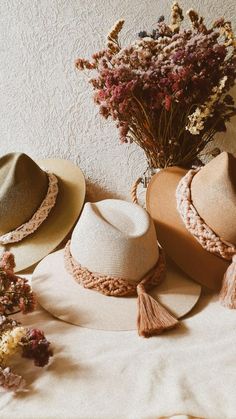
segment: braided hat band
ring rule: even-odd
[[[5,245],[18,242],[22,240],[29,235],[36,231],[45,220],[48,216],[50,212],[55,205],[58,193],[58,180],[56,176],[52,173],[46,172],[48,179],[48,188],[46,196],[38,209],[33,215],[30,220],[10,232],[0,236],[0,244]]]
[[[221,239],[203,220],[198,213],[192,202],[191,193],[191,185],[193,177],[199,172],[200,168],[189,170],[185,176],[180,181],[177,187],[176,191],[177,209],[187,230],[191,233],[204,249],[209,252],[214,254],[219,257],[231,261],[231,263],[224,276],[222,287],[220,294],[220,300],[223,305],[232,308],[236,308],[236,246]]]
[[[70,241],[68,241],[65,247],[64,254],[65,266],[67,270],[80,285],[87,289],[94,290],[107,296],[118,297],[122,297],[134,295],[138,295],[138,309],[137,326],[139,335],[146,337],[161,334],[164,330],[172,328],[178,324],[178,320],[165,308],[156,300],[149,295],[146,291],[160,284],[164,277],[166,269],[164,253],[160,248],[159,258],[157,263],[138,284],[123,278],[109,276],[91,272],[86,268],[81,266],[72,256],[70,250]]]

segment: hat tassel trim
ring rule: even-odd
[[[137,323],[138,331],[139,335],[147,338],[152,336],[161,334],[164,331],[175,327],[179,323],[177,319],[166,309],[159,302],[153,298],[150,294],[146,293],[144,286],[140,283],[137,288],[138,298],[138,314]]]
[[[145,276],[138,284],[123,278],[114,277],[91,272],[86,268],[81,266],[73,257],[70,252],[70,241],[67,242],[64,253],[65,266],[67,270],[79,284],[88,289],[92,289],[101,293],[107,296],[122,297],[134,295],[138,295],[137,302],[138,313],[137,318],[137,327],[139,335],[145,337],[149,337],[161,334],[164,331],[175,327],[179,322],[167,309],[147,293],[147,289],[153,288],[161,283],[165,273],[165,258],[162,249],[159,250],[159,258],[155,266]]]
[[[232,259],[232,262],[225,273],[221,290],[220,292],[219,299],[222,305],[228,308],[232,309],[236,309],[236,255],[234,255]]]

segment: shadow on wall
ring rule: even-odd
[[[231,120],[231,121],[226,123],[227,131],[222,133],[218,133],[215,137],[215,140],[213,144],[215,147],[219,147],[219,148],[222,152],[223,150],[231,153],[235,155],[236,157],[236,140],[235,142],[236,134],[236,116],[234,116]],[[236,105],[236,86],[234,86],[229,93],[233,98]]]
[[[95,183],[89,180],[86,180],[86,194],[85,201],[88,202],[93,202],[105,199],[122,199],[121,195],[117,192],[111,192],[105,189],[97,183]]]

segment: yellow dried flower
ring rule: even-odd
[[[75,65],[79,71],[80,70],[88,69],[90,70],[96,68],[95,64],[94,63],[90,63],[88,60],[79,58],[75,61]]]
[[[229,46],[232,45],[236,50],[236,42],[234,34],[232,28],[231,22],[225,22],[221,29],[221,31],[225,38],[225,46]]]
[[[113,53],[115,53],[119,51],[120,50],[120,46],[118,42],[118,36],[123,27],[124,23],[124,20],[120,20],[116,22],[116,23],[112,28],[108,34],[107,37],[108,42],[107,45],[108,49]],[[111,46],[112,44],[112,48]]]
[[[103,57],[105,56],[106,52],[105,48],[104,50],[99,51],[93,54],[92,57],[94,61],[98,61]]]
[[[170,27],[173,33],[174,32],[178,32],[180,28],[181,22],[182,22],[184,18],[183,16],[183,12],[178,3],[179,2],[174,2],[171,8],[171,22]]]
[[[18,344],[22,338],[22,337],[26,335],[27,330],[23,327],[15,327],[14,329],[6,331],[6,332],[2,334],[0,342],[0,359],[1,363],[5,361],[8,357],[12,355],[16,352]]]
[[[109,41],[107,44],[107,48],[108,48],[110,52],[115,53],[116,53],[120,50],[119,49],[113,42]]]
[[[124,23],[124,20],[121,20],[117,21],[110,31],[107,37],[110,40],[116,40],[117,42],[119,32],[120,32],[123,27]]]
[[[191,9],[186,12],[187,16],[189,17],[192,24],[193,29],[200,30],[202,31],[207,29],[203,23],[203,17],[199,17],[198,13],[192,9]]]

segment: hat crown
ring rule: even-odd
[[[205,222],[220,238],[233,244],[236,244],[236,163],[236,159],[231,153],[223,152],[212,160],[197,173],[192,180],[191,189],[191,194],[193,203],[199,214]]]
[[[86,203],[80,218],[73,232],[71,242],[71,253],[74,259],[84,267],[93,272],[105,275],[120,277],[138,282],[157,262],[159,253],[154,225],[148,213],[142,208],[135,204],[120,200],[108,199],[95,203]]]
[[[46,174],[30,157],[23,153],[10,153],[0,158],[0,234],[2,235],[15,229],[30,219],[39,207],[46,195],[48,186],[48,179]]]

